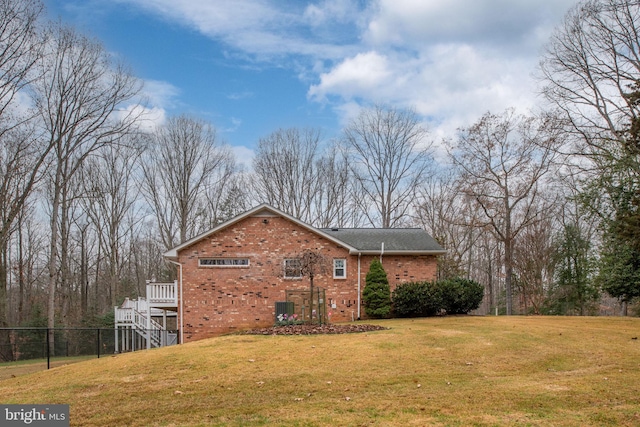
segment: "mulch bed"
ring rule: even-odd
[[[304,335],[327,334],[337,334],[358,333],[384,330],[389,329],[381,326],[364,324],[349,324],[345,325],[339,324],[327,324],[321,325],[303,324],[301,325],[290,325],[276,326],[265,328],[254,329],[242,332],[245,334],[252,335]]]

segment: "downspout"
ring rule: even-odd
[[[384,242],[382,242],[381,245],[380,262],[382,263],[384,251]]]
[[[184,344],[183,337],[183,308],[184,307],[183,300],[183,285],[182,264],[171,260],[167,260],[171,263],[179,267],[179,302],[180,300],[179,309],[180,314],[179,319],[180,340],[180,344]]]
[[[149,349],[151,348],[151,306],[148,295],[147,294],[146,309],[146,314],[147,312],[146,321],[146,348]]]
[[[361,318],[361,254],[359,251],[358,256],[358,281],[357,286],[358,284],[357,301],[357,319],[360,320]]]

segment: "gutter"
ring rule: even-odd
[[[361,320],[361,255],[362,254],[358,253],[358,280],[357,287],[358,285],[357,300],[357,320]]]

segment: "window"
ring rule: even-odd
[[[249,258],[200,258],[199,261],[199,266],[206,267],[249,267]]]
[[[333,262],[333,277],[336,278],[346,278],[346,259],[334,259]]]
[[[284,278],[301,278],[301,265],[299,259],[284,259]]]

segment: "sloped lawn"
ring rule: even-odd
[[[491,317],[458,317],[394,320],[371,322],[389,329],[349,334],[281,335],[233,335],[167,348],[102,358],[0,381],[0,394],[4,403],[71,403],[71,426],[414,426],[437,425],[462,426],[640,426],[640,318]]]

